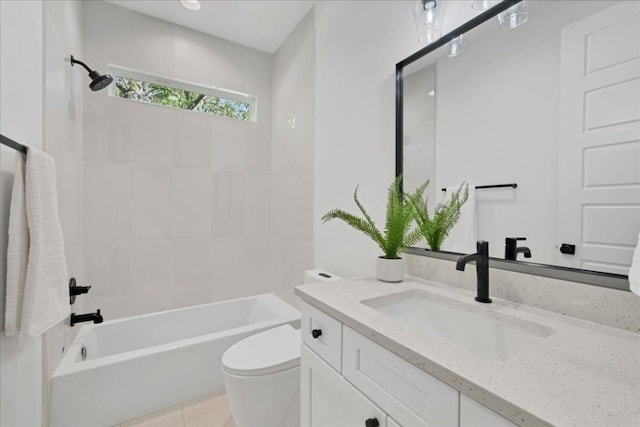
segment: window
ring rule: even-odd
[[[192,111],[208,114],[219,115],[246,121],[256,121],[255,107],[256,103],[256,98],[250,95],[223,89],[191,83],[175,79],[163,77],[126,68],[110,65],[109,70],[114,77],[115,84],[111,94],[116,97]]]

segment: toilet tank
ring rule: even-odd
[[[304,284],[318,283],[323,282],[342,280],[342,277],[333,274],[323,270],[319,269],[314,269],[312,270],[306,270],[304,273]]]

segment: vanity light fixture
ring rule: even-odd
[[[466,35],[462,34],[451,41],[447,44],[446,49],[447,49],[446,54],[449,57],[455,57],[463,53],[466,49],[467,44]]]
[[[414,15],[419,42],[422,44],[429,44],[434,42],[440,38],[442,31],[441,24],[444,6],[444,0],[416,0],[414,7]]]
[[[501,28],[506,29],[514,29],[519,27],[526,23],[528,19],[527,5],[526,0],[522,0],[521,2],[516,4],[510,8],[503,12],[498,15],[499,24]]]
[[[200,9],[201,7],[200,2],[197,0],[179,0],[184,8],[195,11]]]

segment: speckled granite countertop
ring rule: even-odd
[[[437,283],[408,278],[401,284],[390,284],[371,279],[355,279],[300,286],[294,292],[307,302],[432,375],[519,425],[527,426],[640,427],[640,335],[494,298],[492,304],[474,303],[472,294],[467,291]],[[492,317],[509,316],[525,325],[531,322],[552,329],[552,334],[506,361],[491,360],[473,354],[442,339],[415,332],[404,323],[361,303],[364,300],[417,289],[450,299],[453,304],[472,304],[474,311],[484,310],[486,315]]]

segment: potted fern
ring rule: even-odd
[[[439,251],[444,241],[452,229],[459,219],[462,206],[468,199],[468,183],[465,187],[464,181],[460,186],[458,190],[453,193],[451,198],[445,202],[437,205],[432,216],[428,212],[427,204],[428,200],[424,196],[424,192],[429,183],[429,179],[425,183],[420,186],[411,194],[406,196],[415,213],[415,220],[421,233],[433,251]],[[464,186],[464,192],[462,192]]]
[[[402,177],[398,176],[388,189],[386,212],[386,220],[384,230],[378,228],[358,199],[357,192],[357,186],[354,193],[354,200],[363,217],[358,216],[339,209],[331,210],[322,217],[322,221],[326,222],[333,219],[338,219],[342,220],[352,227],[368,236],[381,248],[383,255],[378,258],[377,265],[377,279],[386,282],[402,282],[404,274],[404,264],[399,255],[402,249],[418,242],[422,236],[420,230],[416,229],[409,231],[415,215],[413,204],[406,203],[401,187]]]

